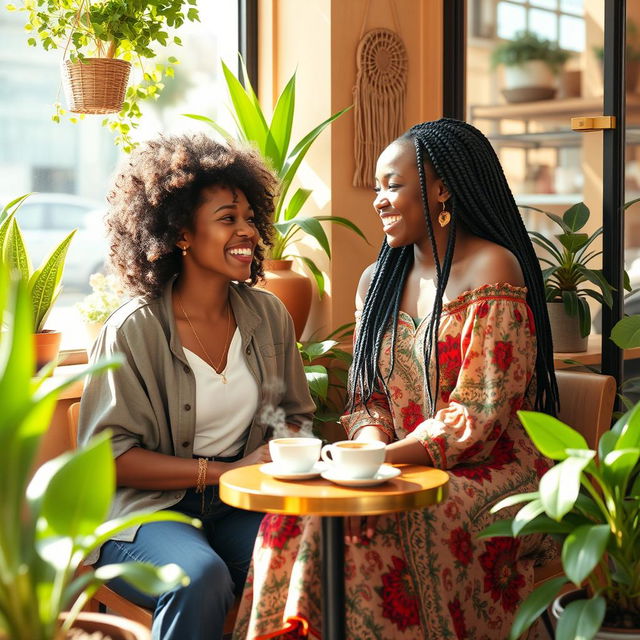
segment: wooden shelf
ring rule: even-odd
[[[588,347],[586,352],[568,353],[554,352],[554,365],[557,370],[570,368],[580,365],[564,362],[567,360],[579,362],[582,365],[599,365],[601,361],[601,345],[602,335],[590,335],[588,339]],[[640,358],[640,347],[631,349],[624,349],[623,354],[624,360],[631,360]]]
[[[514,119],[518,120],[537,119],[552,119],[564,116],[603,115],[603,97],[579,97],[554,100],[545,100],[522,103],[507,103],[495,105],[471,105],[471,119],[499,120]],[[627,112],[640,110],[640,94],[627,95],[626,104]]]

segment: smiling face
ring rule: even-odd
[[[200,203],[194,213],[192,229],[184,229],[177,244],[180,249],[187,248],[187,253],[184,259],[184,268],[202,270],[222,275],[229,280],[244,281],[250,278],[254,251],[259,239],[259,235],[255,225],[254,213],[242,191],[221,186],[212,186],[202,189]]]
[[[416,153],[411,141],[395,141],[385,149],[378,159],[376,169],[376,197],[373,204],[376,211],[380,216],[388,245],[395,248],[414,244],[421,245],[429,241],[427,226],[420,190],[419,174],[416,164]],[[427,182],[428,208],[433,221],[442,207],[440,203],[448,199],[448,193],[442,182],[435,174],[430,164],[426,162],[425,167]]]

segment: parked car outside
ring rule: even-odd
[[[92,273],[104,272],[107,253],[107,245],[103,223],[104,213],[104,205],[100,202],[70,194],[58,193],[35,193],[26,199],[18,211],[17,217],[34,268],[37,268],[59,242],[73,229],[77,231],[69,247],[62,282],[65,293],[76,291],[86,292],[90,291],[89,278]],[[7,202],[13,198],[4,198],[1,202]]]

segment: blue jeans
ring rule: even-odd
[[[103,546],[96,566],[131,561],[142,561],[157,565],[176,563],[190,576],[190,584],[186,587],[179,587],[160,596],[150,596],[142,593],[121,579],[115,579],[109,583],[110,588],[129,600],[154,611],[152,630],[153,640],[213,640],[222,638],[225,616],[234,603],[234,595],[241,594],[251,558],[255,539],[263,514],[236,509],[221,502],[218,497],[218,486],[209,486],[206,491],[204,504],[205,510],[201,513],[202,495],[189,489],[183,499],[171,509],[203,520],[203,529],[197,529],[186,524],[174,522],[158,522],[141,526],[132,542],[110,540]]]

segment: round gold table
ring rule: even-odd
[[[322,536],[323,636],[329,640],[342,640],[346,637],[343,605],[344,595],[343,516],[362,515],[376,515],[422,508],[441,502],[447,495],[448,474],[441,470],[417,465],[397,465],[401,470],[401,475],[376,487],[354,488],[337,485],[320,478],[302,481],[290,481],[278,480],[261,472],[259,464],[236,468],[221,475],[219,482],[220,499],[229,505],[248,510],[287,515],[317,515],[322,517]]]

